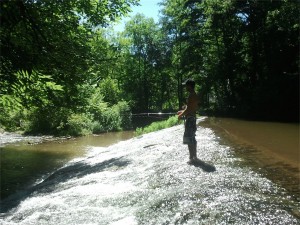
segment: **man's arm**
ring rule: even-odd
[[[178,117],[179,119],[186,115],[191,114],[192,114],[196,113],[198,105],[198,100],[196,94],[192,95],[191,94],[188,98],[187,105],[185,109],[181,111],[178,112]]]

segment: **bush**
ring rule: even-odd
[[[111,106],[103,100],[103,95],[99,89],[96,89],[94,93],[90,99],[89,104],[87,110],[93,117],[94,122],[93,123],[93,130],[92,128],[93,133],[99,133],[111,131],[118,131],[123,129],[127,129],[131,128],[131,111],[129,105],[126,101],[120,101],[115,104]]]
[[[93,129],[93,123],[91,118],[86,114],[82,113],[83,114],[71,114],[69,118],[67,120],[66,129],[63,131],[66,132],[65,135],[78,136],[91,134]]]
[[[37,107],[31,107],[27,110],[22,106],[14,108],[5,107],[0,104],[0,109],[3,109],[2,114],[0,116],[0,124],[3,130],[7,130],[12,131],[21,130],[31,134],[42,134],[65,135],[77,136],[81,135],[85,135],[93,133],[99,133],[111,131],[117,131],[131,128],[131,111],[128,103],[124,101],[120,101],[113,105],[111,105],[103,100],[103,94],[101,94],[100,90],[96,88],[88,99],[79,107],[74,107],[71,109],[67,107],[61,107],[57,106],[52,103]]]
[[[99,103],[98,107],[96,106],[95,105],[92,109],[92,113],[94,118],[93,133],[99,133],[111,131],[118,131],[123,129],[127,129],[131,128],[131,114],[129,105],[125,101],[121,101],[111,107],[108,107],[107,104],[101,103]]]
[[[177,116],[172,116],[174,117],[170,117],[169,119],[165,121],[155,122],[151,124],[150,125],[143,128],[137,128],[135,132],[135,136],[138,136],[143,134],[152,132],[163,129],[177,125],[181,123],[182,122],[178,120]]]
[[[103,112],[102,113],[101,123],[104,128],[104,131],[116,131],[121,130],[121,120],[119,112],[118,112],[116,107],[110,107],[112,108],[108,108]]]
[[[26,131],[27,133],[40,134],[56,134],[67,133],[66,131],[67,127],[68,119],[71,115],[73,113],[71,110],[64,107],[56,107],[48,105],[43,107],[32,109],[28,117],[29,117],[29,124]]]
[[[97,134],[104,132],[105,130],[101,123],[98,121],[93,121],[93,125],[91,126],[93,126],[92,131],[92,133]]]
[[[13,109],[9,110],[5,110],[3,109],[1,114],[0,117],[0,124],[4,130],[14,132],[14,131],[23,130],[26,128],[26,124],[27,124],[24,118],[25,118],[27,114],[27,110],[23,109],[24,110]]]
[[[120,123],[120,127],[123,129],[128,129],[132,128],[132,119],[131,110],[129,104],[125,101],[121,101],[112,107],[119,113]]]
[[[47,106],[45,107],[37,108],[33,110],[29,116],[30,121],[28,126],[26,130],[27,133],[36,134],[43,134],[66,135],[76,136],[85,135],[92,133],[93,127],[92,119],[91,115],[84,113],[75,113],[70,109],[63,107],[55,107]]]

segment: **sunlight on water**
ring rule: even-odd
[[[299,202],[294,201],[286,191],[258,173],[248,166],[237,166],[242,159],[233,156],[231,147],[219,143],[218,138],[210,129],[199,127],[197,132],[198,150],[198,157],[206,163],[199,166],[187,164],[188,154],[186,147],[182,145],[182,125],[162,131],[125,141],[106,148],[92,147],[87,157],[75,159],[49,176],[26,193],[7,200],[3,209],[0,221],[4,225],[21,224],[110,224],[114,225],[157,224],[299,224],[300,220],[297,216],[300,208]]]

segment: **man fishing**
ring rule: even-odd
[[[185,118],[185,129],[183,137],[183,143],[188,145],[189,153],[190,157],[189,158],[189,162],[187,163],[192,163],[196,161],[197,159],[197,142],[195,138],[196,129],[196,112],[198,108],[198,97],[195,91],[195,81],[191,79],[187,79],[184,83],[181,84],[185,86],[187,92],[189,92],[189,95],[187,99],[187,104],[182,111],[178,111],[178,119]]]

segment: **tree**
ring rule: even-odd
[[[72,102],[73,105],[77,91],[76,84],[82,82],[87,79],[87,62],[91,60],[89,41],[93,35],[95,26],[105,26],[130,10],[130,4],[136,4],[138,0],[114,1],[79,1],[75,0],[67,1],[1,1],[1,81],[7,81],[0,83],[2,90],[5,85],[14,83],[16,81],[15,72],[23,69],[29,73],[34,70],[38,71],[43,74],[51,75],[56,83],[64,86],[65,96],[74,96],[74,97],[62,102]],[[9,94],[11,90],[5,88]]]
[[[43,0],[37,1],[19,0],[15,1],[0,1],[1,12],[0,45],[1,49],[0,96],[0,107],[2,111],[9,111],[11,106],[18,106],[21,113],[24,106],[32,111],[36,109],[42,114],[57,111],[69,112],[81,110],[87,102],[88,96],[92,92],[86,89],[93,78],[89,72],[90,63],[101,57],[92,50],[96,44],[91,42],[99,27],[104,27],[129,11],[131,5],[137,4],[138,0],[99,1],[95,0],[88,1],[80,0],[60,1],[56,0],[52,1]],[[37,90],[31,87],[39,85],[46,85],[48,89],[38,96],[39,101],[31,101],[29,107],[27,99],[36,99],[37,92],[24,90]],[[20,82],[20,74],[25,74],[30,82]],[[108,50],[104,42],[97,44],[102,45],[106,51],[101,55],[104,59]],[[17,85],[26,85],[23,89],[18,89],[18,96],[16,90]],[[27,97],[19,99],[20,94]],[[44,105],[39,109],[41,101]],[[47,118],[45,115],[40,118]],[[106,64],[102,60],[101,64]]]
[[[123,40],[128,39],[125,55],[125,62],[126,74],[123,81],[123,88],[126,92],[131,93],[132,100],[135,102],[135,110],[140,111],[159,110],[163,110],[168,99],[170,91],[170,87],[166,86],[169,81],[168,74],[164,72],[164,63],[166,60],[165,50],[163,44],[163,36],[159,29],[158,25],[154,23],[154,19],[148,19],[143,15],[137,14],[126,25]]]
[[[298,74],[299,58],[299,3],[295,1],[260,1],[256,0],[246,1],[220,1],[166,0],[162,2],[163,7],[162,27],[168,32],[168,37],[172,43],[173,67],[177,69],[177,79],[179,85],[182,77],[193,77],[199,82],[204,102],[209,100],[208,96],[215,100],[208,105],[215,113],[220,115],[249,117],[258,119],[289,120],[288,118],[294,118],[291,120],[298,120],[299,107],[297,107],[300,98],[297,92],[299,88],[299,78]],[[181,91],[179,87],[179,100]]]

